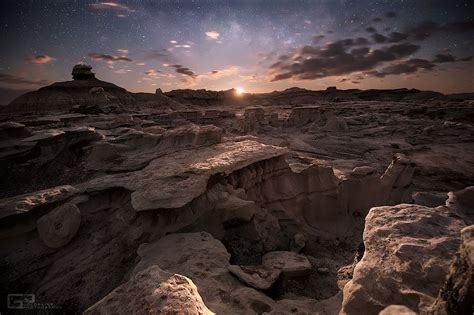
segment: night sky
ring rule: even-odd
[[[249,92],[268,92],[296,86],[317,90],[332,86],[344,89],[394,88],[405,87],[440,91],[448,93],[474,91],[474,44],[474,1],[438,0],[398,0],[376,1],[371,0],[257,1],[174,1],[117,1],[113,2],[50,0],[1,0],[0,5],[1,40],[0,69],[0,89],[4,92],[36,89],[52,82],[70,80],[72,66],[80,61],[91,65],[99,78],[117,84],[135,92],[141,91],[152,92],[156,89],[199,88],[218,90],[240,87]]]

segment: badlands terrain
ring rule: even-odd
[[[21,304],[48,313],[129,314],[472,314],[474,291],[474,94],[447,95],[411,89],[381,90],[339,90],[333,87],[318,92],[297,88],[263,94],[249,94],[230,91],[184,90],[150,93],[134,93],[96,78],[89,67],[79,64],[73,68],[73,81],[59,82],[24,95],[0,108],[0,252],[2,311],[15,313],[6,297],[9,293],[34,294],[36,304]]]

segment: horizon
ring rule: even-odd
[[[295,87],[316,91],[335,85],[338,89],[392,89],[403,88],[435,91],[445,94],[473,92],[474,83],[474,65],[473,56],[474,20],[470,13],[474,7],[472,1],[414,1],[408,4],[403,1],[320,1],[221,1],[200,1],[192,2],[170,1],[65,1],[50,3],[5,1],[0,4],[3,23],[2,42],[6,43],[0,62],[0,103],[5,103],[5,95],[34,90],[54,82],[70,80],[72,65],[81,62],[92,65],[99,78],[125,88],[131,92],[153,92],[160,87],[163,91],[189,89],[228,90],[234,88],[250,93],[269,93]]]

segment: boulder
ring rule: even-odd
[[[48,247],[55,248],[61,247],[69,243],[76,234],[81,224],[81,214],[79,209],[75,204],[67,203],[54,209],[47,214],[40,218],[37,222],[38,233],[41,239]]]
[[[312,267],[309,261],[306,256],[302,255],[289,251],[275,251],[265,254],[262,258],[262,265],[270,269],[276,269],[281,271],[282,276],[287,278],[300,277],[307,275],[310,271]]]
[[[424,311],[433,302],[444,283],[451,261],[445,257],[453,257],[459,246],[459,232],[465,225],[464,221],[449,208],[443,206],[435,208],[430,208],[418,205],[401,204],[394,206],[387,206],[372,208],[366,218],[365,228],[363,236],[365,251],[363,257],[356,265],[352,280],[347,283],[344,288],[344,298],[340,314],[376,314],[391,304],[397,304],[405,306],[416,312]]]
[[[198,291],[198,289],[191,279],[178,274],[174,274],[164,271],[154,264],[133,276],[130,280],[116,288],[110,293],[99,301],[87,309],[83,314],[174,314],[196,314],[203,315],[214,314],[205,305]]]

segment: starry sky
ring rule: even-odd
[[[238,87],[248,92],[269,92],[296,86],[317,90],[332,86],[342,89],[396,88],[403,87],[433,90],[449,93],[474,91],[474,0],[235,0],[231,1],[217,0],[136,0],[132,1],[44,0],[1,0],[0,5],[1,41],[0,68],[0,89],[2,93],[36,89],[57,81],[70,80],[72,65],[81,62],[92,65],[97,77],[124,87],[131,91],[154,92],[158,87],[165,91],[182,88],[223,90]]]

